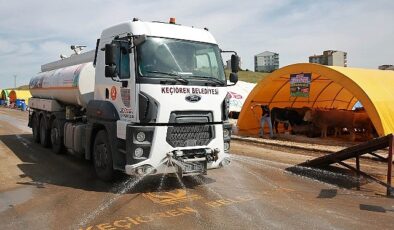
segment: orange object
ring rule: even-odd
[[[175,24],[176,23],[176,19],[172,17],[171,16],[169,23],[171,24]]]
[[[300,108],[304,107],[315,108],[338,109],[351,110],[358,100],[360,100],[380,137],[394,132],[394,71],[375,70],[333,66],[326,66],[308,63],[299,63],[280,68],[261,80],[250,93],[245,101],[239,116],[237,124],[240,132],[251,134],[258,134],[260,126],[260,120],[261,112],[258,105],[266,104],[272,109],[273,107],[286,108],[284,107]],[[290,75],[301,73],[307,73],[311,74],[311,80],[309,97],[295,97],[291,96],[290,82]]]
[[[112,100],[116,100],[117,95],[117,91],[115,86],[112,86],[111,91],[111,98]]]

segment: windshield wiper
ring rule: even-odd
[[[187,79],[183,78],[179,75],[175,73],[164,72],[158,71],[146,71],[149,73],[154,73],[166,75],[173,76],[175,77],[171,79],[174,79],[179,82],[183,84],[187,84],[190,82]]]
[[[224,85],[224,82],[221,80],[214,77],[205,76],[193,75],[189,77],[201,78],[199,79],[205,79],[209,81],[211,81],[209,82],[215,85],[219,84],[220,85]]]

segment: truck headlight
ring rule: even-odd
[[[134,156],[138,158],[140,158],[143,154],[143,149],[139,147],[140,148],[136,148],[134,152]]]
[[[223,166],[221,167],[229,165],[231,162],[230,158],[226,158],[228,157],[224,158],[222,162],[221,161],[220,166]]]
[[[229,138],[230,136],[230,131],[227,129],[223,129],[223,134],[224,138]]]
[[[135,169],[135,173],[140,176],[151,174],[154,174],[158,171],[155,169],[150,165],[142,165]]]
[[[137,141],[139,142],[143,142],[145,140],[145,136],[146,137],[144,132],[138,132],[136,136]]]
[[[228,92],[223,102],[222,103],[222,120],[226,121],[227,120],[229,119],[229,109],[230,99],[230,95]]]
[[[228,142],[224,142],[224,151],[227,152],[229,151],[230,147],[230,143]]]

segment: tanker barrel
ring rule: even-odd
[[[65,104],[76,105],[83,107],[87,106],[88,102],[94,98],[95,72],[92,62],[85,63],[52,70],[40,73],[35,77],[30,80],[29,86],[31,94],[34,98],[51,99],[55,99]]]

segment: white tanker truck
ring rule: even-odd
[[[215,40],[208,30],[178,25],[173,20],[169,23],[155,22],[144,22],[136,19],[104,29],[97,42],[95,50],[79,54],[40,66],[42,72],[30,80],[30,90],[33,97],[29,102],[29,125],[32,129],[34,140],[45,147],[51,147],[55,153],[67,151],[92,161],[98,178],[108,181],[112,179],[116,171],[122,171],[130,175],[178,173],[183,176],[201,174],[206,174],[207,169],[218,168],[230,163],[229,154],[231,127],[228,121],[228,109],[227,82],[220,52],[234,52],[220,50]],[[235,52],[232,56],[232,72],[229,77],[230,82],[236,84],[239,59]]]

